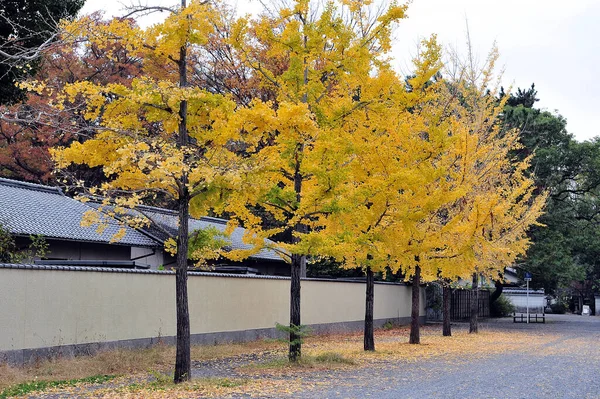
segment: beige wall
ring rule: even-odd
[[[130,258],[135,259],[136,263],[140,264],[144,264],[149,265],[152,270],[157,270],[159,266],[164,266],[165,262],[164,257],[164,251],[160,248],[151,248],[131,247],[131,251]]]
[[[62,345],[79,344],[171,336],[175,335],[175,275],[163,273],[127,273],[60,270],[9,269],[0,267],[0,352],[24,349],[46,348]],[[289,280],[280,278],[232,277],[193,275],[189,277],[189,291],[191,326],[192,334],[250,330],[274,327],[276,322],[286,323],[289,315]],[[302,324],[314,324],[359,321],[364,317],[364,284],[357,283],[307,280],[302,282]],[[375,291],[375,320],[410,317],[410,286],[377,283]]]

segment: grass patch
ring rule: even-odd
[[[24,382],[7,388],[0,392],[0,399],[5,399],[10,397],[26,395],[31,393],[45,390],[51,388],[62,388],[75,386],[82,383],[95,384],[106,382],[117,377],[113,375],[97,375],[84,378],[54,381],[40,381]]]
[[[93,376],[104,375],[112,375],[133,377],[151,374],[159,381],[158,374],[172,373],[175,357],[175,346],[159,344],[148,348],[138,349],[118,349],[107,351],[103,351],[93,355],[73,357],[62,357],[40,360],[34,363],[20,367],[16,367],[0,363],[0,392],[10,387],[35,381],[40,383],[66,381],[89,378]],[[203,361],[233,357],[245,354],[256,353],[281,349],[281,343],[261,340],[242,344],[223,344],[203,346],[192,346],[191,351],[192,360]]]
[[[221,378],[208,378],[204,379],[206,384],[213,385],[223,388],[233,388],[242,386],[248,383],[248,379],[241,379]]]
[[[143,373],[155,369],[165,369],[172,366],[175,353],[171,348],[164,345],[158,345],[152,348],[142,349],[122,349],[100,352],[92,356],[62,357],[41,360],[21,367],[15,367],[0,363],[0,391],[10,386],[26,383],[33,380],[42,382],[78,380],[100,375],[133,375]]]
[[[388,320],[382,325],[382,329],[387,330],[391,330],[395,327],[392,321]]]
[[[347,358],[340,354],[336,352],[325,352],[320,354],[315,357],[315,361],[319,363],[330,364],[346,364],[350,365],[355,364],[354,360]]]
[[[279,370],[284,371],[289,371],[301,369],[332,369],[356,364],[354,360],[336,352],[328,351],[315,355],[304,354],[297,362],[290,362],[287,357],[279,357],[269,361],[258,363],[252,363],[240,368],[246,371],[275,371]]]

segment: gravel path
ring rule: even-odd
[[[297,394],[295,398],[317,399],[338,398],[418,399],[425,398],[600,398],[600,317],[588,317],[572,315],[548,315],[548,324],[514,324],[510,318],[481,324],[483,329],[522,330],[556,334],[557,338],[541,348],[523,353],[510,352],[453,364],[438,359],[425,361],[419,364],[403,365],[390,363],[386,369],[363,369],[344,373],[342,383],[336,384],[324,384],[318,389]]]
[[[196,361],[192,361],[192,379],[199,378],[224,377],[234,378],[239,377],[248,377],[239,373],[238,369],[243,366],[253,363],[257,363],[266,362],[275,359],[286,353],[282,351],[278,353],[275,351],[266,351],[256,354],[246,354],[230,358],[211,360],[202,362]]]
[[[483,398],[521,398],[525,399],[546,398],[600,398],[600,317],[589,317],[573,315],[547,315],[547,324],[514,324],[511,319],[491,319],[480,324],[481,330],[526,331],[546,338],[527,349],[475,357],[445,358],[435,357],[412,363],[390,360],[363,368],[309,372],[294,376],[270,376],[284,384],[301,381],[302,391],[263,398],[324,399],[361,399],[365,398],[388,399]],[[240,373],[239,368],[250,363],[260,363],[281,357],[282,352],[268,351],[259,353],[193,364],[193,378],[217,377],[258,379],[262,377]],[[84,398],[97,389],[115,384],[110,383],[58,393],[34,394],[29,397],[43,399]],[[465,324],[453,326],[455,331],[466,328]],[[249,395],[242,395],[234,398],[249,398]]]

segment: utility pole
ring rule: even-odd
[[[526,292],[526,298],[527,316],[527,324],[529,324],[529,283],[531,280],[531,273],[527,272],[525,274],[525,280],[527,285]]]

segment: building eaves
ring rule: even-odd
[[[0,223],[13,234],[23,236],[40,235],[49,239],[57,239],[97,243],[113,243],[111,239],[121,228],[125,228],[125,235],[117,244],[144,247],[157,247],[161,244],[144,234],[121,224],[116,219],[106,218],[106,229],[101,232],[94,227],[81,227],[81,221],[85,213],[92,209],[85,204],[68,197],[58,188],[0,178]]]
[[[20,264],[0,263],[0,271],[4,269],[38,270],[43,271],[68,271],[85,272],[108,273],[134,274],[157,275],[174,276],[176,271],[166,270],[138,269],[122,268],[100,267],[73,266],[53,265]],[[290,277],[284,276],[263,275],[220,273],[192,271],[188,271],[188,276],[220,277],[244,279],[281,280],[290,280]],[[358,284],[364,285],[365,281],[339,279],[302,278],[302,281],[327,282],[332,282]],[[399,285],[406,286],[411,284],[404,282],[394,282],[376,281],[375,285],[391,285],[389,286]]]
[[[178,225],[178,212],[172,210],[144,205],[136,206],[135,210],[150,219],[152,222],[149,226],[141,227],[139,230],[158,240],[163,242],[169,238],[177,235]],[[197,230],[213,227],[222,233],[226,230],[228,221],[224,219],[212,217],[202,217],[198,219],[190,217],[188,231],[192,233]],[[246,231],[244,228],[236,227],[227,239],[229,249],[238,250],[249,250],[253,248],[252,245],[244,243],[243,238]],[[250,256],[249,259],[274,262],[281,262],[285,260],[274,250],[267,248],[263,248],[255,254]],[[96,209],[102,207],[99,203],[92,201],[87,204]],[[266,244],[275,244],[272,241],[267,239]]]

